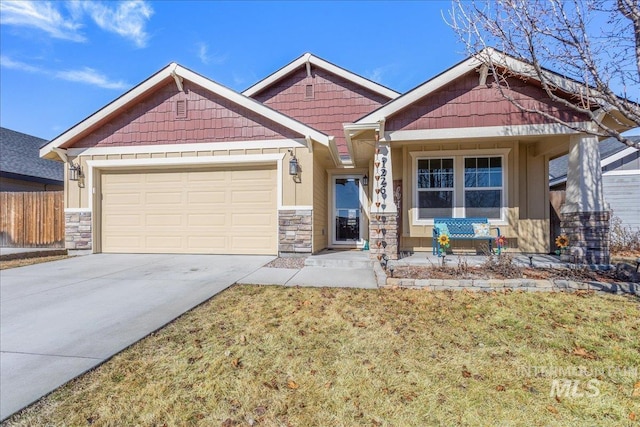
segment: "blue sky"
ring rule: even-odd
[[[51,139],[102,107],[173,60],[232,89],[241,91],[306,52],[311,52],[329,61],[401,92],[408,90],[465,58],[464,49],[443,19],[451,5],[451,1],[403,2],[308,2],[128,1],[123,2],[103,1],[24,1],[14,2],[2,0],[0,4],[0,119],[1,126],[47,139]]]
[[[436,2],[171,2],[27,2],[11,3],[3,0],[1,4],[0,47],[0,120],[2,126],[48,139],[52,138],[86,117],[172,61],[176,62],[236,90],[243,90],[306,52],[311,52],[327,60],[399,91],[405,91],[463,59],[463,47],[457,44],[455,35],[443,21],[440,13],[450,7],[450,1]]]

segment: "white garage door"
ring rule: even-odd
[[[101,242],[102,252],[117,253],[191,253],[214,254],[277,254],[276,168],[235,168],[231,170],[173,170],[134,172],[104,172],[101,179],[102,202],[101,209]]]

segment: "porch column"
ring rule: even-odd
[[[604,198],[602,180],[601,163],[598,138],[594,136],[582,134],[571,137],[569,150],[566,189],[566,201],[562,209],[561,232],[569,237],[569,246],[567,254],[563,256],[563,260],[589,264],[610,264],[610,243],[609,226],[610,214],[609,207]]]
[[[394,200],[393,187],[393,175],[390,142],[377,142],[375,152],[373,169],[374,175],[370,181],[372,186],[370,213],[370,255],[380,261],[398,258],[399,239],[398,232],[398,211]]]

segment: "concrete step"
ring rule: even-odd
[[[312,267],[338,268],[351,269],[369,269],[373,266],[373,262],[369,257],[369,251],[328,251],[313,255],[308,257],[305,261],[305,266]]]

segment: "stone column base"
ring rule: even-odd
[[[373,259],[382,260],[386,255],[386,259],[394,260],[398,259],[399,240],[398,231],[398,221],[397,214],[392,214],[372,213],[369,229],[370,239],[369,238],[370,255]]]
[[[562,213],[561,226],[561,232],[567,236],[569,240],[569,246],[566,252],[562,257],[563,261],[585,264],[610,264],[610,211],[601,211],[599,212],[574,212]]]
[[[312,250],[312,210],[282,210],[278,212],[279,232],[279,241],[278,250],[280,254],[310,254]]]
[[[83,250],[92,249],[92,212],[70,212],[65,214],[65,248],[73,250]]]

